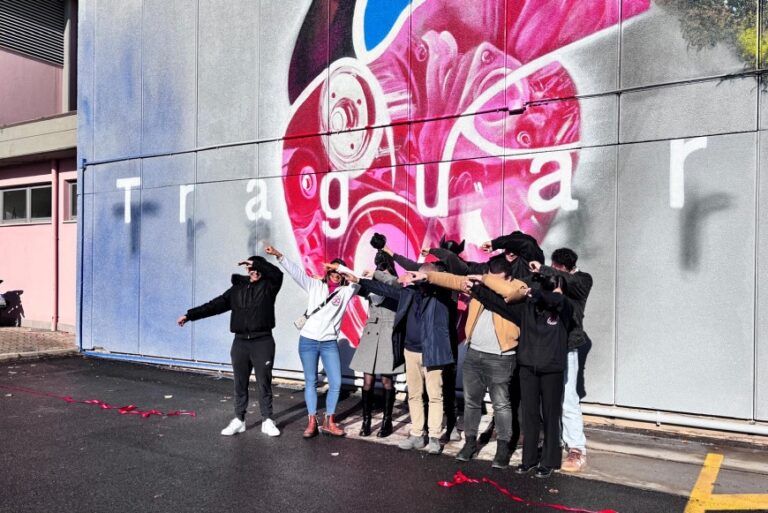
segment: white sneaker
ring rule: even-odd
[[[221,435],[227,436],[231,436],[239,433],[243,433],[246,429],[246,423],[235,417],[229,424],[228,426],[221,431]]]
[[[261,431],[271,437],[275,437],[280,435],[281,433],[275,424],[271,419],[268,418],[263,420],[261,427]]]

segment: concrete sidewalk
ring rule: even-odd
[[[74,333],[58,332],[21,327],[0,327],[0,361],[12,360],[22,358],[38,357],[76,353],[77,349]]]
[[[696,483],[708,454],[719,454],[725,456],[715,483],[714,492],[724,494],[768,494],[768,438],[740,436],[738,441],[731,441],[728,434],[719,433],[720,438],[689,437],[672,431],[661,433],[599,425],[586,424],[585,431],[587,437],[588,467],[580,472],[562,474],[687,497]],[[376,438],[375,433],[381,421],[381,413],[374,416],[374,435],[364,438],[357,437],[362,420],[357,409],[344,422],[349,438],[357,438],[373,443],[396,445],[407,436],[408,415],[406,406],[399,394],[398,401],[396,432],[385,440]],[[492,438],[480,451],[476,459],[487,461],[489,467],[496,450],[496,441]],[[463,445],[463,441],[445,444],[443,455],[454,457]],[[487,429],[491,419],[490,415],[482,415],[480,434]],[[510,465],[521,463],[521,445],[519,443]],[[745,443],[744,439],[751,439],[753,443]],[[768,495],[765,506],[768,511]]]

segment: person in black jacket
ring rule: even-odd
[[[587,344],[589,339],[583,328],[583,321],[587,300],[593,285],[593,279],[591,275],[578,269],[576,265],[578,257],[574,251],[568,248],[558,248],[551,255],[551,266],[542,265],[539,261],[531,261],[531,270],[546,275],[559,275],[565,280],[567,287],[567,296],[572,303],[574,328],[570,333],[568,343],[568,359],[565,380],[562,414],[562,440],[568,452],[566,458],[560,469],[568,472],[578,472],[586,466],[586,441],[579,395],[577,391],[577,378],[579,371],[579,349]]]
[[[222,435],[228,436],[244,432],[246,428],[245,419],[248,403],[248,389],[250,374],[254,369],[260,393],[259,401],[262,420],[261,431],[270,436],[279,436],[280,432],[272,419],[272,371],[275,353],[275,343],[271,332],[275,325],[274,303],[283,281],[283,274],[278,268],[259,256],[252,256],[239,264],[246,267],[249,276],[232,274],[232,286],[221,295],[203,305],[190,309],[176,321],[180,327],[189,322],[231,311],[230,331],[235,334],[230,353],[234,377],[235,401],[235,418],[221,431]]]
[[[573,327],[573,310],[569,300],[563,295],[566,285],[562,277],[537,275],[537,279],[541,284],[541,289],[529,291],[530,299],[519,303],[508,304],[496,293],[480,283],[471,286],[472,295],[490,310],[520,326],[520,336],[517,356],[520,373],[521,395],[523,422],[523,449],[522,462],[515,471],[524,474],[536,469],[535,477],[548,478],[554,469],[560,468],[562,457],[560,446],[560,423],[564,382],[564,371],[567,365],[568,336]],[[538,462],[538,439],[541,417],[544,423],[544,438],[541,458]]]

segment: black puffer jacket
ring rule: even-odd
[[[202,305],[191,309],[186,314],[187,318],[192,321],[216,315],[231,310],[230,325],[230,331],[236,334],[238,338],[250,339],[268,334],[275,327],[275,320],[274,307],[277,294],[282,286],[283,274],[277,267],[263,260],[254,262],[254,268],[261,273],[261,279],[255,282],[251,282],[249,276],[237,275],[232,275],[232,286],[221,295]]]

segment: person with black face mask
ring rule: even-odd
[[[542,288],[528,291],[528,299],[520,303],[508,304],[499,294],[508,295],[508,283],[489,280],[485,277],[471,277],[465,285],[466,289],[487,308],[518,325],[521,329],[517,355],[520,375],[522,413],[523,419],[523,451],[522,462],[515,471],[519,473],[527,473],[535,469],[536,477],[545,478],[561,466],[562,455],[560,445],[560,422],[564,384],[564,371],[567,365],[568,335],[574,327],[572,306],[564,294],[566,287],[564,279],[559,276],[534,275]],[[538,458],[538,436],[542,416],[544,425],[544,437],[541,458]],[[492,290],[485,285],[493,286]]]

